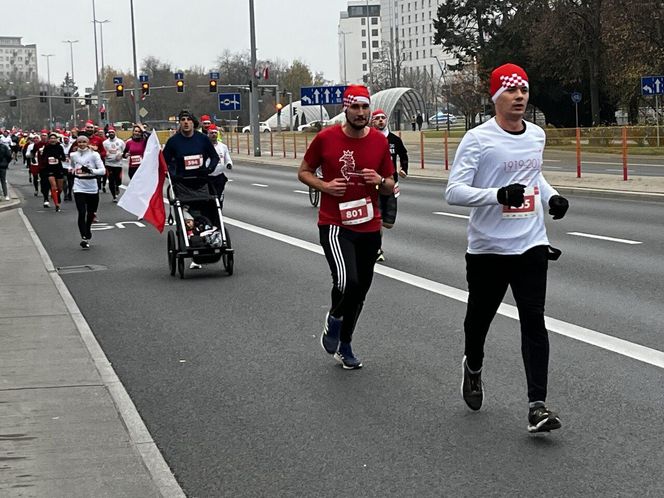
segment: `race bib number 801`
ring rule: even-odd
[[[365,198],[342,203],[339,204],[342,225],[355,225],[365,223],[372,220],[374,217],[373,207],[370,196]]]

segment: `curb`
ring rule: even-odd
[[[22,200],[18,195],[9,182],[7,182],[7,186],[9,195],[11,200],[9,201],[0,201],[0,212],[20,207],[22,202]]]
[[[152,480],[155,487],[164,498],[182,498],[186,496],[160,451],[122,383],[115,372],[71,294],[55,268],[46,250],[26,215],[19,208],[19,215],[36,248],[47,271],[67,309],[70,316],[77,329],[103,384],[108,391],[115,405],[116,410],[126,429],[128,436]]]

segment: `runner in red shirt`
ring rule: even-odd
[[[381,246],[381,220],[377,194],[390,194],[394,186],[394,168],[385,136],[370,126],[370,97],[366,86],[350,85],[344,93],[345,124],[322,130],[313,140],[299,168],[298,177],[304,184],[322,191],[318,224],[321,244],[332,273],[333,284],[331,308],[327,314],[321,339],[322,347],[347,369],[362,368],[362,363],[353,353],[351,346],[352,335],[372,280],[376,254]],[[314,172],[320,166],[323,178],[318,178]]]

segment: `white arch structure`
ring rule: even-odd
[[[424,100],[420,94],[412,88],[400,87],[382,90],[371,96],[371,110],[382,109],[387,115],[391,129],[399,129],[400,125],[409,125],[411,116],[426,112]],[[342,123],[346,120],[343,112],[331,119],[332,122],[338,123]]]

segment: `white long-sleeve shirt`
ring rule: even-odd
[[[217,176],[223,173],[224,175],[228,177],[231,170],[227,168],[227,164],[233,165],[233,163],[228,148],[225,143],[220,142],[215,143],[217,144],[213,144],[216,151],[220,158],[219,162],[213,172],[208,175],[211,176]]]
[[[105,140],[102,145],[106,151],[106,165],[113,167],[122,167],[122,156],[125,146],[124,141],[116,137],[117,138],[111,139],[109,138]]]
[[[527,122],[525,131],[520,134],[513,134],[501,129],[494,118],[467,132],[460,144],[451,170],[445,195],[449,205],[472,206],[468,227],[468,253],[475,254],[487,253],[509,255],[521,254],[535,246],[549,244],[544,223],[544,213],[550,197],[559,193],[549,185],[542,174],[543,152],[545,144],[545,131],[533,123]],[[533,216],[521,218],[506,218],[503,214],[503,206],[496,200],[499,188],[518,182],[528,187],[538,187],[540,202]]]
[[[98,193],[98,189],[97,176],[104,175],[106,171],[100,156],[97,152],[89,149],[83,150],[78,150],[70,154],[72,168],[75,176],[73,188],[73,193],[90,193],[94,194]],[[82,166],[87,166],[91,171],[91,173],[86,173],[81,170]]]

